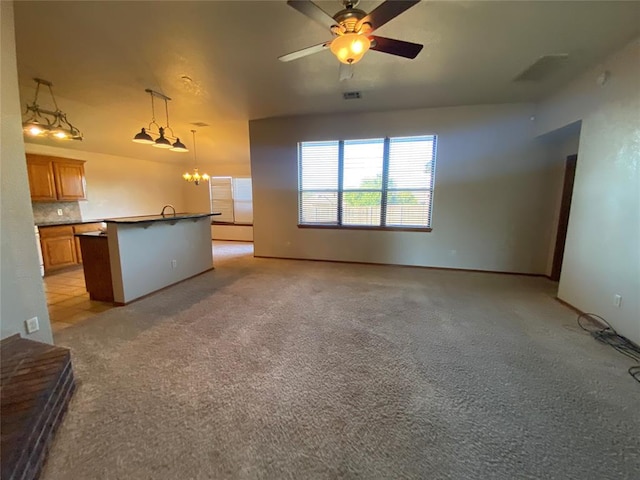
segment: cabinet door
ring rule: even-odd
[[[30,192],[32,201],[54,201],[57,199],[55,187],[53,163],[49,157],[27,154],[27,168]]]
[[[76,263],[76,248],[73,236],[60,236],[62,237],[41,238],[42,250],[45,270],[51,270],[77,264]]]
[[[65,201],[86,200],[86,193],[84,169],[84,162],[80,161],[65,160],[63,161],[57,161],[53,162],[54,174],[58,200]]]

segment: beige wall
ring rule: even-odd
[[[27,179],[26,165],[21,123],[21,111],[19,103],[12,2],[2,1],[0,5],[1,41],[1,80],[0,84],[1,134],[0,154],[1,158],[0,173],[1,178],[0,223],[1,264],[0,269],[0,321],[2,338],[18,333],[25,337],[51,343],[52,336],[42,281],[40,277],[30,198]],[[39,318],[40,330],[32,335],[27,335],[23,321],[35,316]]]
[[[153,214],[159,214],[164,204],[173,204],[178,211],[186,211],[187,205],[185,197],[184,182],[182,178],[183,169],[181,165],[102,154],[45,145],[26,143],[25,147],[27,152],[84,160],[88,200],[79,202],[83,219],[96,219],[125,216]]]
[[[635,342],[640,344],[640,220],[640,39],[636,40],[583,75],[565,89],[540,104],[537,116],[537,129],[541,134],[578,120],[582,120],[576,175],[562,272],[558,296],[583,311],[592,312],[605,318],[615,329]],[[610,71],[610,79],[601,87],[596,80],[604,70]],[[614,305],[615,294],[623,296],[620,308]]]
[[[385,263],[545,274],[552,227],[553,203],[548,187],[557,171],[544,153],[545,148],[534,140],[532,116],[534,108],[531,104],[410,110],[359,114],[314,116],[250,121],[251,162],[254,190],[254,238],[256,255],[263,256]],[[297,228],[297,157],[296,145],[298,141],[431,134],[438,134],[436,175],[433,211],[433,229],[432,233]]]

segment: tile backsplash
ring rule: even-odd
[[[78,202],[32,202],[32,206],[35,224],[63,221],[82,221],[81,214]],[[62,216],[58,215],[58,209],[62,209]]]

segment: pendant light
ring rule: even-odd
[[[68,139],[79,140],[83,138],[81,132],[68,121],[66,114],[59,109],[52,90],[52,82],[38,78],[33,78],[37,85],[33,102],[27,105],[25,114],[30,116],[23,121],[23,129],[24,133],[30,136],[41,137],[46,136],[62,140]],[[54,111],[40,108],[38,101],[39,89],[42,84],[48,87],[55,109]]]
[[[168,102],[171,98],[159,92],[149,89],[145,89],[145,92],[149,93],[151,98],[152,118],[148,128],[142,128],[140,132],[135,135],[132,141],[143,144],[148,144],[158,148],[167,149],[176,152],[187,152],[189,151],[185,145],[179,138],[175,136],[169,124]],[[156,122],[155,113],[154,97],[162,98],[165,104],[166,126],[161,126]],[[153,130],[154,126],[157,130],[157,132]],[[155,140],[152,135],[157,136]]]
[[[192,173],[187,172],[182,175],[183,179],[189,182],[193,182],[196,186],[200,184],[201,181],[208,182],[210,177],[207,173],[200,174],[197,167],[196,151],[196,147],[195,136],[196,130],[191,130],[193,136],[193,140],[194,162],[195,166]]]

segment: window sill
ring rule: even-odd
[[[298,228],[311,229],[325,229],[348,230],[357,230],[390,231],[396,232],[398,231],[421,232],[427,233],[432,231],[432,227],[393,227],[371,226],[341,225],[319,224],[298,224]]]

